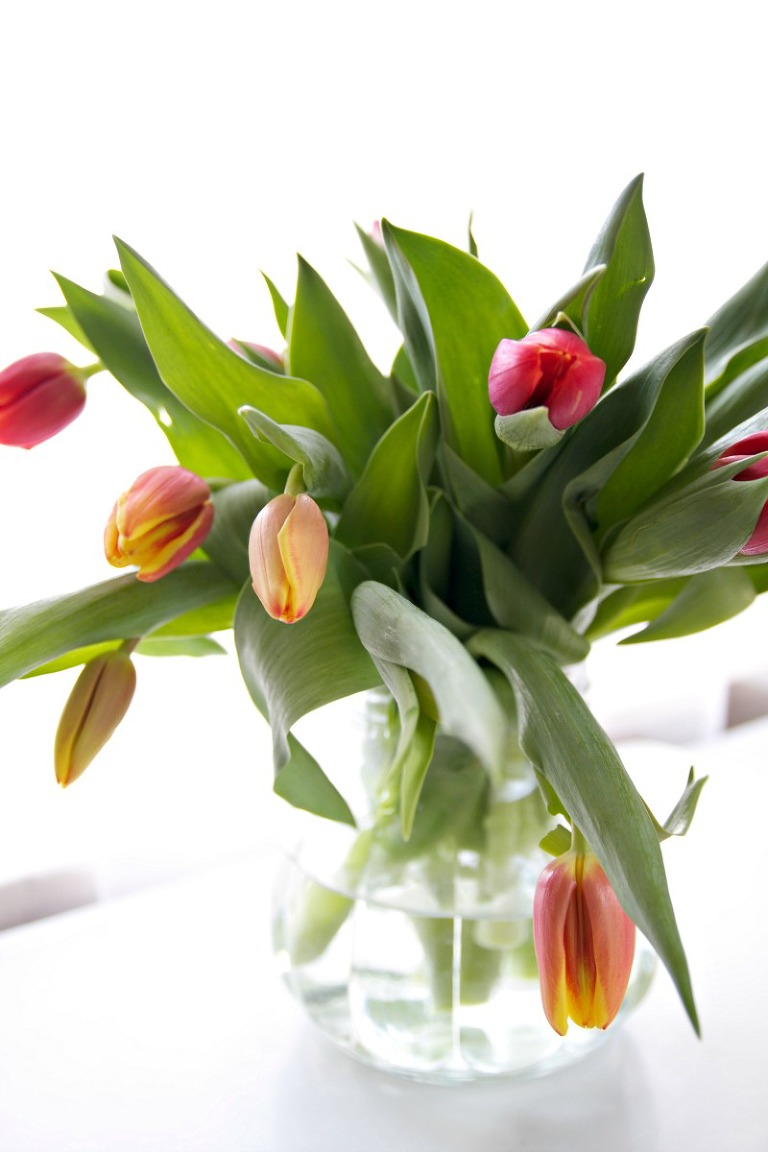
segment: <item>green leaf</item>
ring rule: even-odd
[[[707,332],[703,330],[674,345],[669,357],[658,357],[648,367],[644,378],[654,399],[648,416],[631,447],[603,486],[596,501],[597,517],[602,526],[630,517],[685,463],[700,441],[704,430],[703,363],[703,345]]]
[[[508,729],[508,721],[483,673],[462,643],[444,627],[398,593],[375,581],[365,581],[357,587],[352,597],[352,610],[355,626],[362,642],[375,661],[399,665],[416,673],[428,684],[435,700],[443,732],[460,740],[471,749],[490,771],[500,768],[504,759]]]
[[[386,252],[382,244],[375,240],[371,234],[357,225],[355,226],[371,270],[370,278],[378,290],[388,309],[393,318],[397,320],[397,305],[395,285],[392,272]]]
[[[521,730],[521,746],[535,767],[551,784],[595,852],[627,914],[643,932],[669,970],[696,1032],[698,1025],[688,969],[671,903],[656,830],[644,803],[626,771],[611,741],[599,726],[576,689],[550,656],[531,647],[526,641],[502,632],[481,632],[471,641],[471,651],[494,662],[508,677],[516,694]]]
[[[581,335],[584,331],[584,311],[595,286],[606,270],[607,265],[598,265],[588,269],[574,286],[561,296],[541,318],[531,327],[535,331],[555,326],[558,317],[565,314]]]
[[[306,261],[300,259],[296,298],[292,313],[289,335],[289,361],[291,372],[312,381],[325,398],[335,431],[330,438],[336,443],[349,470],[356,476],[361,473],[375,444],[389,426],[394,414],[388,382],[371,361],[350,321],[325,283]],[[279,422],[310,425],[309,421],[293,416]]]
[[[650,424],[662,387],[681,361],[685,361],[700,338],[696,332],[671,346],[638,372],[605,395],[584,419],[567,431],[559,446],[541,453],[503,488],[512,503],[519,505],[518,522],[508,551],[519,568],[565,618],[570,620],[599,593],[602,576],[594,539],[596,532],[594,502],[610,485],[611,477]],[[645,467],[645,483],[656,483],[653,460],[644,449],[640,450],[640,464]],[[633,501],[639,495],[631,492],[626,497]],[[653,492],[643,492],[643,503]]]
[[[293,806],[330,820],[355,826],[354,817],[347,803],[325,774],[318,763],[290,732],[287,737],[289,757],[274,780],[274,792]]]
[[[716,568],[693,576],[688,579],[679,593],[665,610],[659,613],[645,629],[622,640],[623,645],[649,641],[675,638],[703,631],[733,617],[747,608],[754,600],[756,595],[754,585],[742,568]]]
[[[150,636],[140,642],[135,650],[137,654],[153,657],[192,657],[196,658],[213,655],[221,655],[226,654],[226,649],[212,638],[204,636],[172,638]]]
[[[768,496],[768,477],[744,482],[733,481],[732,477],[744,467],[744,461],[712,470],[686,486],[656,500],[623,526],[608,543],[603,555],[604,576],[608,583],[629,583],[661,577],[692,575],[732,562],[752,533]]]
[[[91,353],[96,353],[71,310],[67,305],[56,306],[36,309],[38,313],[56,322],[76,340]]]
[[[323,397],[314,386],[306,381],[277,375],[248,362],[207,329],[137,253],[119,240],[117,244],[123,270],[129,283],[148,345],[163,380],[176,397],[202,420],[217,429],[235,446],[250,466],[254,475],[269,487],[279,490],[285,481],[286,459],[270,445],[256,441],[248,431],[238,413],[245,404],[263,411],[279,423],[298,423],[310,426],[333,439],[330,417]]]
[[[436,721],[422,711],[418,696],[408,670],[396,664],[374,658],[382,680],[391,693],[396,703],[399,716],[399,734],[394,759],[385,776],[385,783],[379,794],[378,810],[392,809],[399,799],[402,837],[407,841],[411,835],[419,799],[426,775],[433,756],[436,732]]]
[[[525,410],[506,416],[496,416],[494,424],[496,434],[500,440],[516,451],[527,452],[552,447],[560,441],[564,433],[553,426],[549,418],[549,412],[545,406]]]
[[[326,577],[311,611],[298,622],[288,625],[270,618],[248,584],[243,592],[235,615],[235,642],[244,678],[252,696],[269,721],[272,730],[275,770],[280,773],[292,757],[292,746],[288,736],[293,725],[305,714],[323,705],[380,684],[379,675],[358,637],[353,624],[349,604],[350,592],[363,575],[353,560],[335,541],[331,541],[331,555]]]
[[[267,285],[272,301],[275,316],[280,332],[286,340],[290,316],[290,310],[288,305],[271,279],[265,273],[261,273]]]
[[[230,477],[243,480],[250,471],[241,456],[225,438],[190,412],[162,382],[149,350],[134,310],[106,296],[99,296],[58,275],[57,280],[73,317],[106,368],[132,396],[146,406],[167,438],[180,464],[203,477]]]
[[[649,231],[642,201],[642,176],[637,176],[626,188],[614,206],[587,258],[585,275],[605,264],[605,270],[596,283],[586,303],[583,324],[584,336],[592,352],[606,362],[606,386],[615,379],[633,351],[642,303],[654,277],[654,263]]]
[[[708,380],[716,380],[725,370],[731,357],[756,341],[768,336],[768,264],[765,264],[757,273],[714,313],[708,322],[709,334],[705,348]]]
[[[428,394],[420,397],[388,430],[373,450],[363,474],[347,498],[336,533],[340,542],[353,549],[371,544],[385,544],[401,559],[405,559],[427,542],[429,514],[426,486],[438,441],[439,430],[434,396]]]
[[[682,836],[687,833],[692,822],[702,789],[708,778],[704,777],[696,780],[694,774],[695,769],[691,768],[684,792],[663,825],[659,825],[654,819],[658,837],[662,841],[674,836]]]
[[[204,550],[232,579],[239,587],[250,575],[248,548],[250,531],[255,518],[273,494],[257,480],[249,480],[240,483],[227,485],[213,494],[214,516],[212,527],[203,545]]]
[[[239,412],[254,435],[271,443],[289,459],[301,465],[304,484],[308,492],[317,500],[331,500],[335,503],[342,503],[349,490],[351,482],[341,455],[332,443],[313,429],[295,425],[280,425],[256,409],[245,407]]]
[[[494,618],[500,627],[524,636],[549,651],[562,664],[573,664],[585,659],[589,651],[589,645],[518,570],[511,560],[480,533],[472,530],[478,548],[483,576],[483,587],[487,604]]]
[[[707,396],[705,445],[728,437],[732,442],[738,439],[737,428],[750,418],[764,412],[768,407],[768,356],[749,365],[741,372],[734,375],[711,401]]]
[[[559,824],[545,835],[540,842],[540,847],[548,854],[554,856],[559,856],[570,850],[572,838],[571,831],[561,824]]]
[[[493,486],[503,479],[501,446],[494,433],[492,409],[488,397],[488,369],[501,338],[521,338],[528,329],[522,317],[499,280],[473,256],[436,239],[393,227],[384,221],[382,227],[397,292],[399,322],[421,390],[437,390],[444,439],[472,469]]]
[[[130,574],[55,598],[0,612],[0,687],[73,649],[105,641],[141,637],[185,612],[220,601],[232,593],[233,586],[228,577],[211,563],[189,562],[155,582],[145,584]]]

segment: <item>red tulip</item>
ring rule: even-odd
[[[592,408],[599,398],[605,377],[605,362],[592,354],[586,343],[571,331],[559,329],[543,329],[529,333],[520,340],[502,339],[494,354],[489,371],[489,395],[492,406],[499,415],[506,416],[528,409],[546,406],[551,424],[558,430],[563,430],[583,418]]]
[[[758,432],[734,443],[719,457],[715,464],[716,467],[746,459],[760,452],[768,452],[768,432]],[[768,501],[762,511],[752,534],[740,551],[743,555],[761,555],[768,552]],[[749,465],[733,477],[737,481],[760,479],[768,476],[768,456]]]
[[[197,475],[179,466],[159,466],[144,472],[116,502],[105,530],[104,545],[107,559],[115,567],[138,566],[138,579],[147,582],[155,581],[180,565],[206,538],[214,518],[209,486]]]
[[[303,617],[311,608],[324,579],[328,561],[329,539],[327,524],[319,507],[309,495],[303,493],[295,497],[286,493],[276,497],[265,506],[254,521],[249,538],[249,559],[254,591],[270,616],[286,623],[294,623]]]
[[[84,407],[86,396],[84,381],[89,372],[77,368],[63,357],[54,353],[36,353],[18,360],[0,372],[0,443],[29,449],[55,435],[76,418]]]
[[[634,956],[635,926],[624,912],[603,870],[592,853],[571,851],[550,862],[539,879],[534,897],[533,930],[544,1011],[552,1028],[562,1036],[567,1032],[569,1016],[578,1026],[605,1029],[616,1016],[626,992]]]

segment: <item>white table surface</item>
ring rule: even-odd
[[[645,1002],[611,1041],[580,1065],[542,1079],[435,1087],[381,1074],[336,1051],[312,1028],[273,972],[269,938],[270,885],[277,858],[270,844],[257,845],[253,855],[181,881],[0,933],[0,1149],[5,1152],[455,1152],[566,1150],[570,1152],[764,1152],[768,1147],[768,980],[766,976],[768,858],[764,828],[768,783],[768,724],[745,726],[695,752],[645,742],[625,749],[627,766],[647,774],[663,815],[667,794],[673,801],[691,761],[711,775],[694,827],[686,840],[665,846],[670,883],[693,974],[705,1039],[694,1038],[666,973],[660,971]]]

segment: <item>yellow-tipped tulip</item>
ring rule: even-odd
[[[179,466],[160,466],[149,470],[139,476],[129,490],[120,496],[113,509],[104,534],[105,557],[115,567],[138,566],[138,580],[146,582],[155,581],[180,565],[207,537],[213,518],[210,488],[199,476]]]
[[[302,494],[295,497],[286,493],[273,499],[262,509],[252,526],[249,542],[249,560],[254,591],[270,616],[286,623],[297,622],[311,609],[324,578],[328,562],[329,540],[328,528],[321,510],[310,496]]]
[[[561,1036],[567,1032],[569,1018],[579,1026],[605,1029],[615,1018],[626,992],[634,956],[635,926],[624,912],[602,868],[592,853],[571,851],[553,860],[544,870],[539,880],[534,897],[533,928],[543,1006],[549,1023]]]
[[[127,711],[134,693],[136,682],[135,668],[128,654],[120,648],[96,657],[86,665],[77,680],[64,708],[55,738],[54,757],[57,782],[65,787],[79,777],[107,742]]]

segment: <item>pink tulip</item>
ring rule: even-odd
[[[249,559],[254,591],[270,616],[286,623],[293,623],[305,616],[312,606],[324,579],[328,561],[329,537],[327,525],[321,510],[312,498],[306,494],[295,496],[283,493],[270,501],[258,515],[252,526],[249,542]]]
[[[539,878],[534,898],[533,930],[544,1011],[552,1028],[562,1036],[567,1032],[569,1016],[578,1026],[605,1029],[616,1016],[626,992],[634,956],[635,926],[624,912],[604,872],[593,854],[571,851],[550,862]]]
[[[592,354],[586,343],[571,331],[559,329],[544,329],[529,333],[520,340],[502,339],[494,354],[489,371],[489,395],[492,406],[499,415],[506,416],[528,409],[544,406],[548,409],[549,420],[556,429],[563,430],[583,418],[592,408],[599,398],[605,377],[605,362]]]
[[[54,752],[56,779],[64,788],[78,778],[109,739],[127,711],[134,693],[136,681],[135,669],[128,653],[119,649],[98,656],[85,665],[66,703],[56,734]]]
[[[267,346],[244,340],[229,340],[227,345],[240,355],[246,355],[246,350],[254,353],[257,360],[265,361],[275,371],[285,373],[285,363],[284,356],[271,348]]]
[[[85,404],[86,394],[84,381],[88,373],[76,367],[60,355],[53,353],[36,353],[18,360],[0,372],[0,443],[29,449],[57,434],[80,414]]]
[[[760,452],[768,452],[768,432],[758,432],[734,443],[716,460],[715,467],[737,462]],[[765,554],[768,550],[768,501],[762,509],[753,533],[740,551],[745,556]],[[733,477],[736,481],[746,481],[768,477],[768,456],[749,465]]]
[[[138,566],[138,579],[147,582],[155,581],[180,565],[206,538],[214,518],[209,486],[197,475],[179,466],[161,466],[145,471],[116,502],[105,530],[104,543],[106,558],[115,567]]]

